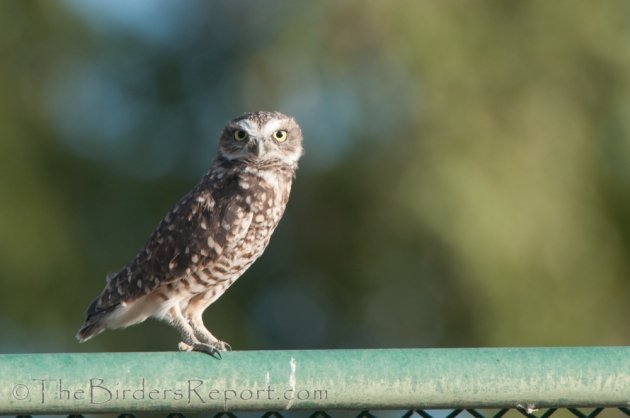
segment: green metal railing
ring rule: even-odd
[[[606,408],[612,408],[622,416],[630,416],[630,347],[594,347],[588,348],[417,349],[233,352],[225,353],[221,360],[199,353],[12,354],[0,356],[0,415],[113,413],[198,413],[242,411],[280,411],[265,415],[281,416],[289,411],[370,410],[403,410],[397,417],[455,416],[463,411],[476,418],[489,415],[478,410],[486,408],[497,409],[490,415],[499,417],[513,409],[526,416],[548,416],[558,408],[565,408],[575,416],[595,416]],[[314,412],[310,416],[326,418],[331,412]],[[368,418],[375,412],[360,412],[360,416]],[[576,408],[588,408],[590,412],[581,412]],[[436,413],[428,409],[450,410]],[[543,415],[535,415],[541,407]]]

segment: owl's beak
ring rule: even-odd
[[[264,151],[264,143],[261,139],[257,138],[253,138],[252,143],[249,148],[250,148],[250,152],[258,158],[259,158],[263,155]]]

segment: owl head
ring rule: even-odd
[[[279,112],[257,111],[259,112],[246,113],[229,122],[223,130],[219,142],[219,156],[232,161],[241,161],[251,164],[265,165],[282,164],[295,166],[303,153],[301,129],[294,119]]]

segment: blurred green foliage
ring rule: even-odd
[[[105,275],[130,261],[164,213],[194,184],[213,158],[217,135],[224,122],[247,110],[276,109],[295,116],[304,129],[306,151],[287,212],[264,257],[204,316],[208,327],[237,349],[369,347],[587,345],[629,344],[630,334],[630,3],[622,0],[594,4],[584,1],[301,2],[188,1],[0,1],[0,352],[43,351],[172,350],[178,340],[174,331],[154,320],[124,331],[109,332],[80,347],[73,338],[89,302],[103,287]]]

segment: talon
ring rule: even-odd
[[[198,343],[194,343],[192,346],[192,350],[202,352],[210,355],[218,359],[221,359],[222,357],[220,353],[220,348],[215,345],[216,344]]]
[[[194,343],[190,346],[192,351],[197,351],[205,353],[210,355],[218,359],[222,359],[221,351],[227,351],[226,346],[229,348],[229,345],[219,341],[213,343],[199,343],[201,342]]]

